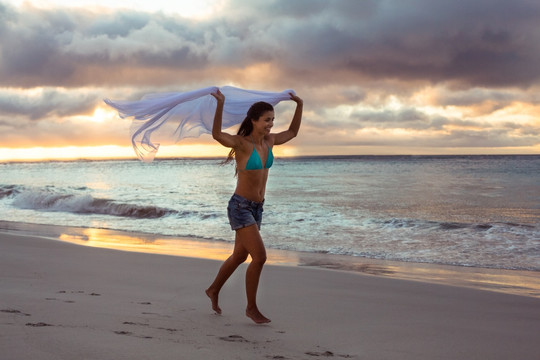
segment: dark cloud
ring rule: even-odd
[[[540,144],[540,139],[536,136],[517,136],[511,132],[503,129],[487,129],[483,130],[470,131],[460,130],[451,131],[449,134],[436,137],[432,139],[419,139],[419,143],[425,146],[464,147],[484,147],[488,148],[511,147],[517,147],[532,146]]]
[[[515,132],[509,129],[496,128],[473,130],[455,130],[440,132],[434,132],[412,133],[400,136],[389,136],[385,134],[367,133],[352,134],[343,133],[340,128],[323,132],[310,131],[309,136],[304,136],[299,140],[303,146],[316,146],[320,147],[333,146],[353,147],[364,146],[375,146],[389,148],[431,148],[435,154],[438,148],[486,148],[525,147],[539,145],[540,141],[538,134],[540,128],[536,128],[533,134],[527,135]]]
[[[477,86],[529,86],[538,82],[540,75],[537,65],[540,59],[540,3],[524,0],[509,2],[486,0],[465,1],[413,0],[405,2],[385,0],[377,1],[280,1],[230,2],[222,11],[223,15],[204,21],[194,21],[161,13],[145,13],[125,10],[99,14],[79,9],[44,10],[32,8],[16,10],[7,6],[0,7],[0,84],[30,86],[59,84],[75,86],[93,80],[98,82],[151,83],[158,70],[168,73],[169,82],[174,81],[171,75],[176,72],[178,76],[210,69],[223,69],[221,80],[226,78],[226,69],[241,69],[252,64],[267,63],[280,70],[275,76],[318,84],[360,81],[364,79],[397,79],[401,81],[455,82]]]
[[[525,100],[529,101],[530,99],[525,98],[520,94],[515,91],[505,90],[482,89],[476,88],[463,91],[451,91],[435,95],[435,105],[446,106],[469,106],[484,103],[488,101],[498,104],[499,108],[507,105],[515,101]]]
[[[145,27],[151,20],[152,15],[147,13],[128,11],[123,11],[114,13],[108,16],[93,16],[89,19],[85,21],[85,33],[87,33],[89,37],[95,37],[103,35],[109,38],[114,39],[124,38],[129,36],[130,32],[139,30]]]
[[[6,115],[23,116],[32,120],[37,120],[52,116],[62,117],[69,116],[88,114],[92,112],[97,104],[101,101],[100,94],[93,93],[72,91],[68,92],[63,92],[53,89],[45,89],[36,95],[30,95],[20,92],[0,92],[0,114]]]
[[[124,11],[107,14],[96,14],[75,9],[47,10],[29,8],[19,11],[5,7],[0,20],[6,20],[0,30],[0,86],[78,86],[96,83],[137,83],[142,77],[147,83],[152,84],[151,79],[160,77],[152,76],[158,67],[169,70],[168,77],[170,82],[172,69],[192,69],[196,67],[204,67],[206,52],[200,48],[205,33],[172,24],[173,20],[185,21],[186,20],[168,18],[161,14],[150,14],[131,11]],[[194,32],[196,39],[192,40]]]
[[[278,39],[288,53],[284,55],[282,64],[292,71],[312,67],[320,70],[325,81],[329,72],[344,71],[354,78],[392,78],[436,82],[453,81],[486,86],[503,86],[511,84],[526,86],[537,81],[540,76],[536,64],[540,58],[538,44],[540,6],[530,1],[507,2],[479,1],[430,1],[419,0],[406,2],[388,1],[366,2],[325,2],[324,9],[301,18],[294,16],[286,17],[283,2],[268,2],[261,10],[268,19],[273,19],[273,9],[280,17],[269,26],[267,33],[272,38]],[[334,5],[346,3],[349,8],[344,11]],[[350,14],[358,15],[355,19]]]
[[[53,117],[42,119],[42,121],[32,121],[23,116],[5,117],[0,114],[0,147],[26,148],[38,146],[52,147],[77,146],[117,145],[130,146],[129,135],[129,128],[130,122],[121,120],[104,125],[99,123],[91,122],[84,122],[66,119],[60,120]]]
[[[421,129],[439,129],[448,121],[435,121],[431,119],[425,114],[413,108],[410,108],[397,111],[388,110],[378,111],[365,111],[353,113],[351,116],[352,119],[357,119],[361,127],[373,127],[382,129],[395,128],[420,130]]]
[[[372,128],[384,130],[389,129],[396,129],[422,131],[429,130],[438,131],[449,127],[472,128],[488,128],[492,126],[488,123],[469,119],[448,118],[440,115],[430,115],[414,108],[410,107],[397,110],[382,109],[378,110],[366,110],[356,111],[345,118],[336,118],[336,114],[327,113],[323,115],[324,120],[309,125],[314,128],[325,129],[361,129]],[[518,126],[518,124],[512,124]]]
[[[540,126],[530,123],[508,121],[504,122],[491,122],[487,119],[473,118],[458,118],[426,113],[413,107],[405,107],[400,109],[365,109],[355,111],[348,116],[340,117],[338,111],[327,111],[314,121],[310,122],[304,126],[304,132],[309,133],[300,140],[303,145],[314,146],[318,145],[323,146],[378,146],[407,148],[429,147],[434,149],[441,148],[491,148],[536,146],[540,144]],[[403,130],[396,134],[389,135],[389,130]]]

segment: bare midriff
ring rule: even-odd
[[[249,200],[260,202],[264,201],[266,185],[269,171],[269,169],[265,169],[253,170],[238,170],[238,179],[236,188],[235,193]]]

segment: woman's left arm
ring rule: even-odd
[[[278,133],[274,135],[274,145],[280,145],[285,143],[297,136],[301,123],[302,116],[303,110],[303,100],[294,94],[290,93],[291,100],[297,103],[296,109],[292,120],[288,130]]]

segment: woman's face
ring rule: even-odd
[[[261,115],[256,121],[252,121],[253,126],[255,131],[264,133],[265,135],[270,133],[272,126],[273,128],[274,120],[274,111],[267,111]]]

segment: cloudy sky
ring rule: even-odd
[[[170,91],[187,91],[211,85],[231,85],[249,89],[276,91],[292,88],[306,101],[300,136],[276,152],[287,155],[342,154],[469,154],[540,153],[540,3],[536,0],[372,0],[201,0],[197,1],[63,0],[0,0],[0,159],[77,156],[88,157],[117,156],[136,157],[129,146],[129,120],[119,118],[101,99],[139,99],[143,94]],[[226,155],[227,151],[214,143],[209,135],[159,150],[158,156]],[[276,125],[278,129],[287,125],[294,109],[290,102],[276,106]]]

